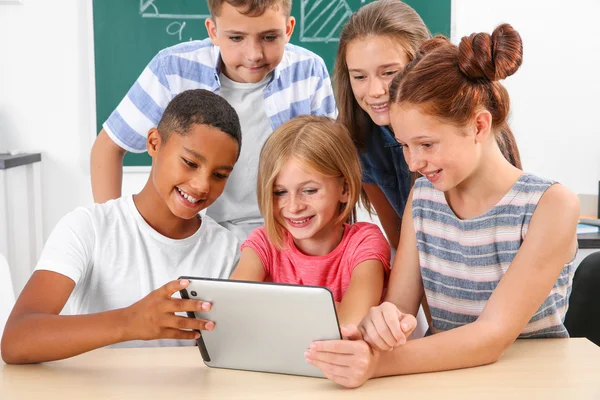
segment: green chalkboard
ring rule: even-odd
[[[99,132],[102,124],[119,103],[145,67],[156,53],[162,49],[184,41],[207,38],[204,22],[209,13],[205,0],[93,0],[97,127]],[[297,24],[291,41],[321,55],[332,71],[340,30],[350,14],[370,0],[294,0],[292,13],[296,18]],[[450,34],[450,0],[404,0],[420,14],[432,33]],[[147,166],[152,163],[148,154],[127,153],[124,162],[124,166]]]

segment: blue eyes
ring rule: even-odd
[[[308,195],[312,195],[316,193],[317,193],[318,189],[304,189],[303,191],[302,189],[302,194]],[[273,192],[274,196],[281,197],[287,194],[288,192],[289,191],[282,190],[278,190]]]

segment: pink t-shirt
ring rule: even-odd
[[[341,302],[343,296],[350,283],[352,272],[357,265],[366,260],[379,260],[383,264],[387,277],[390,267],[390,246],[378,227],[374,224],[363,222],[359,222],[351,225],[345,224],[342,240],[338,246],[329,254],[322,256],[309,256],[302,253],[298,250],[288,233],[287,244],[281,251],[276,249],[269,241],[264,227],[256,228],[240,248],[250,247],[256,252],[263,264],[266,275],[265,281],[280,283],[327,287],[331,291],[336,302]]]

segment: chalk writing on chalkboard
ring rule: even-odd
[[[305,42],[322,42],[339,41],[341,26],[345,23],[352,13],[350,6],[345,0],[301,0],[300,31],[300,41]]]
[[[343,25],[353,12],[346,0],[301,0],[299,25],[300,29],[299,41],[304,42],[337,42]],[[177,4],[172,0],[140,0],[140,14],[142,18],[153,18],[171,20],[164,31],[169,35],[177,36],[179,41],[195,39],[186,36],[185,29],[189,20],[204,20],[210,17],[208,10],[198,10],[198,12],[181,13],[168,8]],[[366,0],[361,0],[362,4]]]

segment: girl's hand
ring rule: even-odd
[[[385,302],[376,307],[372,307],[360,323],[358,328],[362,335],[364,341],[374,348],[383,351],[389,351],[401,345],[405,344],[407,339],[416,327],[417,323],[416,318],[412,315],[402,313],[393,303]]]
[[[305,354],[306,359],[308,363],[319,368],[327,378],[336,383],[349,388],[355,388],[362,385],[373,376],[375,367],[379,358],[379,351],[371,348],[362,338],[361,333],[355,325],[350,325],[342,328],[342,332],[344,340],[323,341],[313,342]]]
[[[188,286],[189,280],[176,280],[168,283],[160,288],[153,291],[145,297],[127,308],[123,309],[125,330],[123,340],[148,340],[168,338],[173,339],[196,339],[201,335],[195,330],[212,330],[215,326],[214,322],[175,315],[176,312],[182,312],[209,311],[211,307],[210,303],[196,300],[172,298],[172,295]]]

